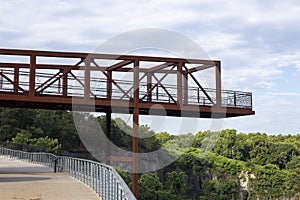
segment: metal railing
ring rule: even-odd
[[[38,164],[49,167],[55,170],[55,161],[60,158],[59,157],[53,154],[49,153],[41,153],[43,152],[35,153],[31,153],[18,150],[13,150],[6,148],[0,147],[0,155],[1,155],[14,159],[22,160],[22,161],[35,164]]]
[[[26,162],[43,165],[54,169],[54,172],[66,172],[76,179],[84,183],[93,189],[104,200],[134,200],[136,199],[129,188],[122,178],[114,168],[105,164],[93,161],[83,159],[73,158],[62,156],[57,156],[53,154],[47,153],[31,153],[18,150],[13,150],[1,147],[0,148],[0,155],[1,155]]]
[[[252,93],[239,91],[226,90],[222,90],[221,97],[222,107],[241,108],[252,109]],[[186,92],[187,96],[186,103],[195,105],[212,106],[216,103],[216,90],[211,88],[203,88],[210,98],[205,95],[201,88],[189,86]],[[165,84],[162,85],[158,84],[151,92],[151,102],[160,103],[176,103],[177,99],[177,85]],[[58,96],[63,94],[62,78],[54,84],[50,85],[44,91],[42,88],[46,81],[50,79],[57,71],[53,70],[52,73],[38,72],[36,74],[36,87],[38,88],[36,92],[40,95],[51,95]],[[133,82],[129,80],[122,80],[114,79],[114,82],[127,93],[126,95],[113,84],[111,92],[112,96],[112,99],[121,100],[129,100],[133,98]],[[90,89],[94,98],[107,99],[107,79],[91,76],[90,85]],[[68,91],[67,96],[74,97],[83,97],[84,93],[84,88],[82,84],[84,81],[84,76],[77,75],[75,80],[73,76],[68,76]],[[0,64],[0,92],[14,92],[14,83],[8,80],[13,80],[14,76],[14,69],[2,69]],[[19,71],[20,75],[18,84],[20,88],[19,94],[22,94],[22,91],[29,91],[29,71],[24,69]],[[146,102],[148,101],[144,96],[148,93],[147,89],[148,83],[140,81],[139,86],[139,95],[142,100]],[[9,78],[7,81],[4,77]],[[167,90],[169,94],[167,94],[165,90]],[[153,82],[152,87],[155,85]]]

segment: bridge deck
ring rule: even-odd
[[[92,200],[101,199],[94,191],[87,186],[66,174],[60,173],[53,173],[53,169],[44,166],[22,162],[22,161],[15,160],[0,156],[0,199],[3,200],[15,199],[50,200],[57,199],[64,200],[68,200],[70,199],[75,200],[90,199]]]
[[[80,109],[89,111],[123,113],[133,113],[134,108],[138,109],[139,114],[148,115],[159,115],[216,118],[234,117],[254,114],[252,107],[252,94],[248,92],[221,90],[221,61],[215,61],[194,59],[121,55],[93,54],[82,53],[37,51],[0,49],[0,107],[17,107],[74,110]],[[205,82],[212,82],[209,86]]]

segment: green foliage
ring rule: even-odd
[[[123,170],[122,167],[117,167],[116,170],[127,184],[127,185],[131,185],[132,184],[131,181],[131,176],[129,172]]]
[[[46,137],[34,138],[31,143],[32,143],[34,147],[35,146],[42,148],[42,151],[45,152],[52,152],[56,153],[60,148],[61,146],[58,141],[58,139],[54,139],[50,138],[47,136]]]
[[[178,135],[172,135],[166,132],[155,133],[146,125],[140,125],[139,130],[139,152],[150,152],[162,148],[171,154],[182,155],[175,162],[156,172],[141,174],[139,181],[139,199],[158,199],[162,200],[199,199],[203,200],[208,199],[216,200],[229,199],[245,200],[266,199],[300,199],[300,135],[280,135],[272,136],[262,133],[238,133],[233,128],[215,132],[207,131],[200,131],[195,136],[191,133]],[[63,111],[36,110],[0,108],[0,142],[28,145],[43,148],[43,151],[54,152],[59,149],[76,152],[87,152],[81,142],[76,130],[72,112]],[[111,141],[122,149],[132,150],[132,127],[120,118],[114,118],[111,125]],[[96,117],[91,114],[80,115],[82,120],[89,119],[97,120],[102,130],[106,130],[105,116]],[[131,185],[131,174],[118,169],[121,175],[129,186]],[[86,130],[91,130],[96,127],[90,127]]]
[[[28,131],[24,130],[22,130],[18,133],[17,133],[16,137],[12,138],[12,142],[13,144],[29,146],[34,147],[38,147],[39,150],[45,152],[50,152],[57,153],[61,146],[58,141],[58,139],[54,139],[47,137],[49,136],[37,138],[32,138],[32,134]]]
[[[141,125],[139,128],[139,137],[140,148],[145,151],[148,152],[156,151],[156,150],[160,149],[161,146],[159,141],[157,140],[155,136],[155,132],[151,130],[149,126],[145,125]]]
[[[288,164],[287,162],[287,169],[300,169],[300,156],[296,156],[295,157],[294,156]]]
[[[167,142],[170,140],[174,139],[175,136],[168,134],[170,133],[164,132],[160,132],[162,133],[155,134],[155,138],[157,139],[161,146],[162,146]]]
[[[164,143],[163,147],[171,153],[176,154],[182,154],[186,149],[187,148],[191,146],[194,139],[194,135],[190,133],[186,134],[183,134],[174,136],[165,143]]]
[[[19,144],[27,144],[31,143],[31,139],[32,135],[29,131],[23,130],[21,130],[21,131],[17,133],[16,137],[12,138],[12,143]]]
[[[160,181],[157,175],[153,173],[144,173],[146,174],[142,174],[138,182],[139,195],[139,199],[147,200],[160,199],[166,199],[164,200],[170,199],[170,194],[166,191],[163,190],[163,185]]]
[[[172,194],[176,194],[183,195],[187,193],[187,176],[185,172],[181,171],[172,171],[167,173],[167,178],[166,183],[169,190]]]

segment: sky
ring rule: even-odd
[[[299,103],[300,91],[300,2],[296,0],[285,1],[271,0],[262,1],[256,0],[248,0],[242,1],[200,0],[170,1],[172,0],[122,1],[114,0],[110,1],[94,0],[85,1],[57,0],[42,1],[32,0],[0,0],[0,48],[34,49],[43,50],[92,52],[97,46],[113,37],[124,32],[144,28],[157,28],[175,31],[191,39],[204,49],[211,59],[222,60],[222,88],[253,92],[253,108],[257,114],[253,116],[248,116],[223,120],[218,122],[218,127],[224,128],[234,128],[241,132],[261,132],[269,134],[293,134],[300,133],[300,125],[299,121],[300,111]],[[188,122],[183,119],[166,118],[162,120],[154,117],[141,119],[141,123],[146,123],[156,131],[166,131],[173,133],[177,131],[178,127],[186,127],[179,131],[191,132],[186,124],[197,123],[195,131],[209,129],[214,126],[214,120],[200,120]],[[131,121],[131,116],[121,116],[124,120]]]

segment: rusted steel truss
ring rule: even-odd
[[[193,59],[123,55],[97,54],[24,50],[0,49],[0,106],[70,110],[74,108],[84,110],[94,106],[96,112],[105,112],[107,117],[107,138],[111,137],[110,133],[111,113],[116,112],[133,114],[133,157],[113,157],[109,155],[111,149],[107,146],[107,162],[112,161],[132,162],[133,174],[133,192],[137,197],[138,163],[138,134],[139,114],[148,115],[152,107],[151,114],[159,114],[164,113],[169,116],[215,118],[234,117],[254,114],[252,107],[252,94],[248,92],[221,90],[221,61],[216,61]],[[208,69],[214,69],[212,77],[215,82],[215,88],[206,88],[202,82],[194,75]],[[157,103],[161,106],[154,108]],[[57,58],[58,63],[52,61]],[[158,110],[164,109],[165,113]],[[17,62],[20,58],[23,62]]]
[[[26,57],[29,62],[0,62],[0,104],[25,107],[30,104],[30,107],[54,109],[71,109],[75,101],[80,105],[90,105],[90,99],[95,99],[95,105],[96,111],[111,111],[111,105],[118,105],[118,112],[132,113],[136,106],[140,114],[149,114],[148,110],[155,104],[162,104],[168,116],[182,116],[183,110],[193,113],[191,116],[202,117],[232,117],[253,114],[252,107],[252,94],[248,92],[221,90],[221,61],[215,61],[192,59],[121,55],[99,54],[19,50],[0,49],[0,55]],[[211,68],[215,68],[215,88],[205,88],[193,74]],[[38,62],[38,58],[60,58],[62,63],[54,64],[47,62]],[[171,76],[175,80],[171,83],[163,82]],[[65,64],[64,59],[69,63],[67,59],[73,59],[74,64]],[[134,87],[135,80],[139,92],[137,93]],[[221,113],[211,116],[212,107],[215,113]],[[101,64],[102,59],[106,61],[106,65]],[[134,102],[135,94],[138,101]],[[196,116],[194,110],[198,112]]]

